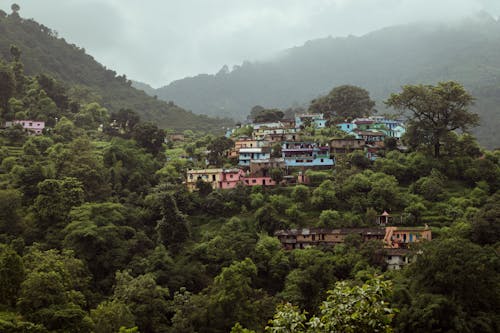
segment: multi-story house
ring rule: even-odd
[[[321,146],[312,142],[284,142],[282,145],[282,157],[284,158],[286,167],[328,167],[334,165],[334,160],[330,156],[330,148],[327,146]]]
[[[303,114],[301,115],[296,115],[295,120],[295,126],[297,129],[306,127],[307,126],[311,125],[315,128],[319,129],[327,127],[326,126],[327,120],[325,119],[323,114]]]
[[[283,158],[268,158],[270,159],[250,160],[250,174],[254,176],[263,177],[270,177],[270,170],[276,168],[283,169],[286,167],[285,162]]]
[[[385,247],[390,248],[404,249],[410,247],[412,243],[416,243],[420,242],[424,240],[432,240],[432,233],[430,228],[426,225],[425,227],[386,227],[386,233],[384,239]]]
[[[347,154],[352,152],[356,150],[364,150],[366,144],[363,139],[349,138],[338,138],[330,140],[330,151],[332,155],[339,154]]]
[[[285,249],[301,249],[306,247],[322,245],[331,246],[344,243],[347,236],[353,234],[360,235],[363,241],[378,240],[384,242],[384,247],[389,250],[394,249],[406,249],[410,247],[410,244],[432,239],[431,229],[427,226],[423,227],[387,227],[365,228],[344,228],[340,229],[318,228],[310,228],[283,230],[276,231],[275,235],[280,241],[282,245]]]
[[[265,160],[270,158],[270,154],[271,150],[269,147],[259,147],[257,148],[241,148],[239,151],[239,165],[245,167],[250,167],[250,162],[253,160]]]
[[[375,240],[383,240],[385,233],[385,228],[344,228],[340,229],[318,228],[304,228],[302,229],[280,230],[275,232],[274,235],[278,238],[285,249],[301,249],[313,246],[332,246],[344,243],[347,236],[354,234],[360,235],[364,241]]]
[[[219,188],[219,184],[221,180],[222,174],[223,169],[201,169],[197,170],[187,170],[186,182],[188,190],[192,191],[196,189],[196,183],[200,180],[210,184],[213,189]]]

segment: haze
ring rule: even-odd
[[[260,0],[237,1],[231,0],[186,0],[178,1],[151,0],[147,1],[127,0],[18,0],[22,16],[34,19],[55,30],[69,42],[83,47],[102,64],[128,77],[159,87],[173,80],[202,73],[216,73],[225,63],[230,67],[243,61],[264,59],[286,48],[302,44],[307,40],[329,36],[360,35],[383,27],[417,21],[445,21],[475,14],[482,10],[496,16],[500,13],[500,1],[496,0]],[[10,13],[10,3],[2,3],[2,9]]]

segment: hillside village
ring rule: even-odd
[[[373,116],[334,123],[338,131],[332,136],[315,141],[314,133],[327,129],[327,121],[323,114],[297,114],[294,119],[263,123],[249,123],[227,131],[226,136],[234,142],[234,147],[225,152],[233,164],[232,168],[217,168],[195,169],[187,171],[186,183],[189,190],[195,190],[200,181],[210,184],[213,189],[231,189],[240,184],[247,186],[274,186],[278,184],[293,184],[298,183],[310,184],[311,180],[308,176],[308,170],[332,169],[339,158],[355,151],[362,152],[370,160],[375,160],[379,154],[387,149],[386,144],[392,141],[393,149],[398,147],[403,148],[400,144],[400,140],[405,131],[405,126],[403,121],[382,116]],[[249,131],[251,135],[240,135],[243,129]]]

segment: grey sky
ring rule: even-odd
[[[202,73],[215,73],[226,63],[230,67],[243,61],[263,59],[283,49],[302,44],[307,40],[329,36],[359,35],[386,26],[416,21],[453,19],[473,14],[483,9],[494,15],[500,14],[500,0],[174,0],[17,0],[23,17],[33,18],[56,31],[68,41],[84,48],[101,63],[130,78],[142,81],[157,87],[168,83],[173,80]],[[10,2],[2,2],[1,8],[9,12]]]

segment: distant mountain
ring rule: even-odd
[[[155,96],[156,94],[156,89],[150,86],[149,84],[145,83],[139,81],[131,80],[132,83],[132,87],[136,88],[136,89],[144,91],[144,92],[150,96]]]
[[[158,126],[172,128],[179,130],[189,129],[198,130],[216,130],[230,124],[230,121],[197,115],[185,110],[171,102],[164,102],[148,95],[143,91],[135,89],[125,75],[117,76],[116,72],[103,66],[81,48],[73,44],[68,44],[63,38],[58,38],[57,33],[31,19],[23,19],[16,13],[9,15],[0,10],[0,58],[10,59],[10,46],[15,45],[19,47],[22,53],[21,59],[24,64],[26,73],[32,75],[47,73],[66,83],[72,88],[77,87],[79,94],[84,94],[98,99],[101,104],[113,112],[123,108],[130,108],[140,114],[143,119],[155,122]]]
[[[358,85],[370,91],[380,110],[384,108],[382,103],[391,93],[399,91],[403,84],[433,84],[445,80],[457,80],[466,86],[477,99],[475,110],[481,114],[482,124],[476,133],[483,145],[490,147],[500,146],[500,49],[500,22],[485,14],[450,24],[412,24],[385,28],[360,37],[326,38],[309,41],[302,46],[289,49],[276,56],[273,60],[253,63],[246,62],[230,71],[223,70],[213,75],[204,74],[176,81],[155,91],[158,98],[172,101],[196,113],[221,116],[231,116],[243,119],[254,105],[285,108],[293,104],[308,105],[310,100],[338,85],[347,84]]]

